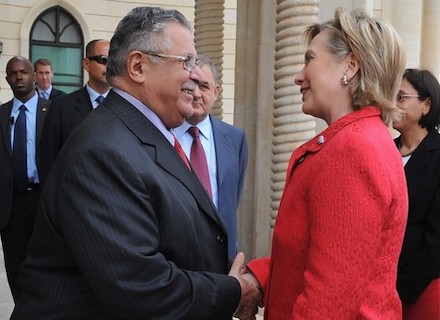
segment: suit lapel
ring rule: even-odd
[[[93,108],[92,104],[91,104],[89,95],[85,86],[82,91],[78,95],[76,100],[75,107],[83,117],[84,119],[90,113]]]
[[[214,220],[218,224],[223,224],[217,214],[212,202],[193,172],[189,171],[188,169],[177,153],[168,141],[162,136],[163,141],[157,141],[156,148],[157,156],[156,160],[159,166],[160,166],[166,171],[180,181],[191,193],[198,204],[199,208]]]
[[[180,157],[169,142],[158,129],[133,106],[127,101],[111,90],[101,106],[107,107],[113,111],[121,120],[138,138],[142,143],[153,146],[156,151],[156,161],[158,165],[181,182],[189,191],[193,196],[201,211],[206,214],[218,224],[224,228],[223,224],[217,214],[212,202],[200,183],[192,172],[190,172]]]
[[[425,166],[429,164],[430,160],[430,154],[426,148],[423,148],[423,150],[418,150],[420,151],[418,155],[414,154],[412,157],[418,156],[417,157],[417,161],[411,161],[411,158],[405,167],[405,171],[407,179],[407,180],[411,180],[411,178],[417,175]]]
[[[210,116],[213,131],[215,148],[216,152],[217,172],[217,183],[220,187],[228,171],[228,164],[232,163],[232,160],[230,158],[233,153],[233,151],[229,149],[232,144],[230,140],[230,133],[226,130],[219,124],[220,120],[218,120]]]
[[[10,120],[10,116],[12,108],[12,100],[1,107],[0,114],[0,120],[2,132],[3,139],[10,156],[12,155],[11,151]],[[41,138],[43,127],[44,121],[48,110],[50,105],[50,101],[42,99],[43,98],[38,98],[37,112],[36,125],[36,144],[38,144]]]
[[[12,100],[11,100],[0,107],[0,125],[1,123],[3,141],[5,144],[7,151],[8,149],[9,156],[11,156],[11,143],[10,126],[11,128],[10,118],[12,107]]]
[[[417,175],[425,166],[429,165],[432,156],[431,154],[431,150],[437,149],[440,142],[437,134],[433,134],[429,133],[427,137],[421,142],[416,153],[413,154],[408,162],[405,167],[405,171],[407,179],[408,180]]]
[[[49,109],[50,104],[50,100],[45,100],[41,98],[38,98],[37,113],[36,123],[37,129],[36,127],[37,133],[36,131],[37,136],[36,139],[37,147],[40,141],[43,129],[45,118]]]

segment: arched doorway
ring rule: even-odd
[[[54,71],[54,76],[51,83],[58,88],[68,93],[74,91],[83,86],[83,72],[82,63],[84,43],[82,30],[78,22],[65,10],[59,6],[54,6],[41,13],[35,21],[32,26],[30,34],[30,50],[29,57],[32,62],[40,58],[48,58],[52,63],[52,67]]]

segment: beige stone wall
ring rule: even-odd
[[[35,20],[44,10],[57,5],[66,9],[81,25],[84,35],[85,44],[92,39],[99,38],[110,39],[119,20],[130,10],[134,7],[141,5],[161,6],[165,8],[176,9],[183,13],[194,24],[194,0],[166,0],[141,2],[133,0],[117,1],[95,0],[32,0],[12,1],[0,0],[0,39],[3,43],[3,51],[0,55],[0,102],[5,102],[11,99],[13,95],[5,79],[5,69],[7,61],[15,55],[29,56],[29,36],[32,25]],[[224,18],[223,69],[223,120],[233,124],[234,98],[234,74],[235,62],[236,14],[237,0],[224,0]],[[88,79],[85,74],[85,82]]]
[[[394,26],[401,37],[406,51],[407,63],[407,67],[419,67],[420,63],[422,39],[423,6],[424,0],[375,0],[374,14],[387,20]]]
[[[223,62],[223,91],[222,95],[223,101],[223,121],[233,124],[234,122],[234,101],[235,87],[234,83],[235,79],[235,66],[236,44],[236,34],[237,12],[237,0],[225,0],[224,23]]]

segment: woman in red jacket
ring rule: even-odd
[[[408,205],[405,177],[400,156],[387,127],[389,123],[402,115],[395,102],[405,64],[404,52],[399,37],[393,28],[383,21],[371,17],[363,11],[355,11],[350,14],[339,8],[330,22],[310,26],[305,33],[308,45],[305,55],[305,67],[296,75],[295,83],[300,86],[304,112],[325,120],[329,128],[293,152],[288,168],[285,186],[274,231],[271,257],[251,261],[247,266],[261,284],[265,295],[265,319],[273,320],[302,319],[312,320],[401,319],[402,314],[401,305],[396,289],[397,264],[404,233]]]

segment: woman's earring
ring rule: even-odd
[[[345,75],[341,78],[343,79],[341,80],[343,85],[345,86],[349,84],[348,78],[346,74],[343,74]]]

